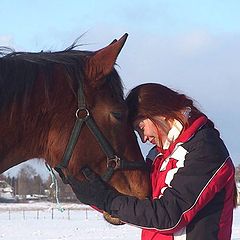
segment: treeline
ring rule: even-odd
[[[14,195],[22,197],[29,195],[46,195],[48,200],[55,201],[56,199],[56,185],[53,185],[53,180],[50,174],[47,180],[42,178],[31,165],[26,165],[22,167],[17,176],[13,177],[4,175],[4,174],[0,175],[0,180],[4,180],[13,187]],[[71,188],[69,185],[63,183],[58,174],[55,171],[55,176],[57,180],[58,189],[58,193],[57,197],[58,197],[60,201],[69,201],[78,202],[78,201]],[[235,167],[235,176],[236,182],[240,183],[240,164]]]
[[[236,182],[239,182],[240,184],[240,164],[236,166],[235,169],[235,176]]]
[[[24,198],[28,195],[44,195],[48,197],[48,200],[56,200],[56,185],[53,184],[54,180],[50,174],[48,180],[44,180],[36,171],[31,165],[26,165],[22,167],[17,176],[13,177],[4,175],[4,174],[0,175],[0,180],[4,180],[13,187],[14,195],[20,198]],[[65,185],[55,171],[55,176],[57,180],[58,190],[58,196],[59,200],[64,201],[77,201],[77,200],[70,186],[66,184]]]

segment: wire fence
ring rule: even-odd
[[[60,211],[60,210],[55,208],[52,208],[48,209],[39,209],[29,210],[25,209],[11,210],[12,209],[4,210],[0,210],[0,216],[1,220],[10,220],[21,219],[26,220],[33,219],[37,220],[48,219],[62,219],[66,220],[83,219],[95,218],[97,216],[95,215],[93,209],[89,208],[75,209],[65,209],[64,211]]]

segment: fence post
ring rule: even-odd
[[[52,207],[52,220],[54,217],[54,209]]]
[[[11,218],[11,211],[9,209],[8,214],[9,221]]]
[[[37,219],[39,219],[39,210],[37,210]]]
[[[68,209],[68,220],[70,220],[70,209]]]
[[[23,210],[23,218],[25,221],[25,210]]]
[[[85,211],[86,215],[86,219],[88,219],[88,210],[89,209],[85,208],[86,212]]]

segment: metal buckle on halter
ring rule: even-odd
[[[76,118],[85,120],[90,114],[88,109],[86,108],[85,108],[80,109],[78,108],[75,114],[76,116]]]
[[[120,169],[121,163],[121,159],[117,156],[115,154],[113,158],[107,158],[107,168],[112,168],[115,169],[113,170]]]

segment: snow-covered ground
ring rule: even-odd
[[[129,225],[115,226],[111,225],[104,221],[101,214],[83,205],[77,204],[64,204],[60,205],[66,209],[62,212],[58,210],[56,204],[50,203],[45,203],[12,204],[0,204],[0,240],[77,240],[81,239],[86,240],[112,239],[117,240],[140,240],[140,229]],[[234,216],[232,240],[240,240],[240,207],[234,211]]]

